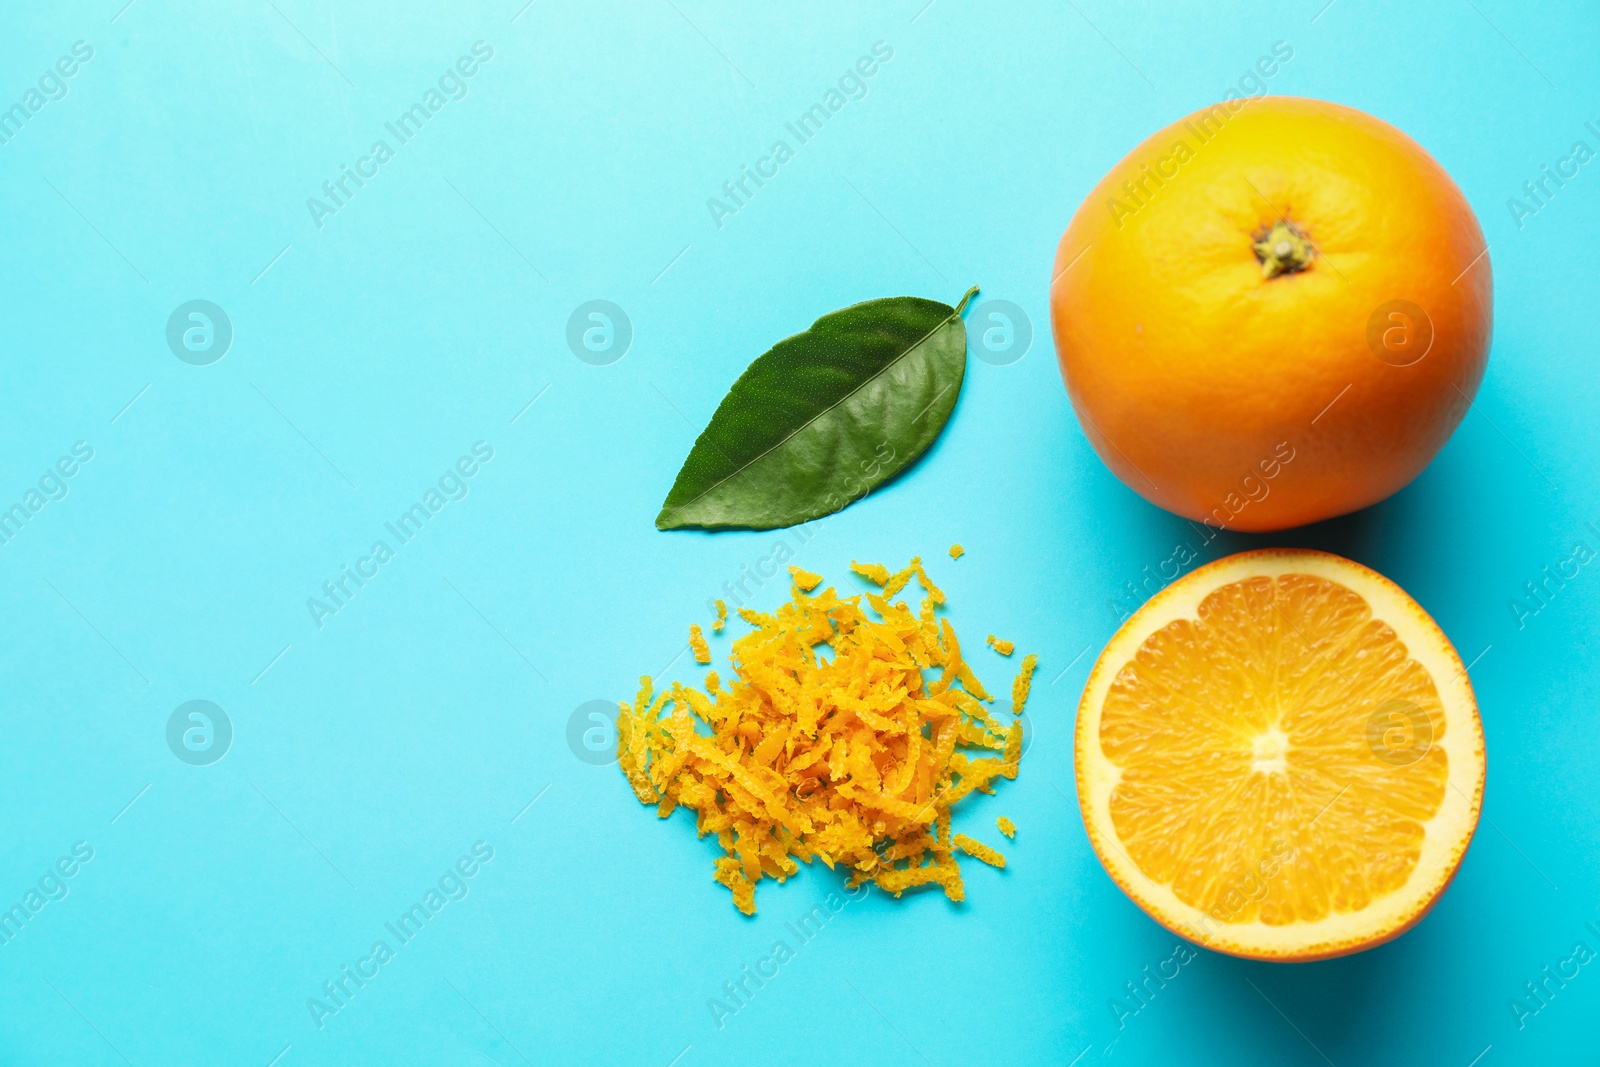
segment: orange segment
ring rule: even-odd
[[[1220,951],[1261,958],[1314,959],[1356,951],[1394,937],[1419,920],[1450,881],[1476,825],[1484,778],[1483,737],[1467,675],[1451,645],[1424,611],[1397,586],[1362,566],[1322,552],[1273,550],[1240,554],[1201,568],[1157,595],[1127,622],[1102,654],[1085,691],[1078,723],[1077,768],[1080,802],[1094,848],[1113,877],[1141,906],[1174,931]]]

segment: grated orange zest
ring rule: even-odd
[[[852,561],[849,569],[881,587],[886,586],[890,579],[890,573],[882,563],[870,564],[862,564]]]
[[[994,867],[1002,869],[1006,866],[1006,860],[1004,856],[994,849],[963,834],[955,834],[953,841],[956,847],[982,862]]]
[[[710,650],[701,628],[698,624],[691,624],[689,632],[689,644],[697,664],[705,665],[711,662]]]
[[[810,592],[816,588],[823,580],[822,576],[805,570],[797,566],[791,565],[788,569],[794,583],[801,591]]]
[[[1027,654],[1023,659],[1019,673],[1013,683],[1012,698],[1012,710],[1014,714],[1020,715],[1023,711],[1031,689],[1031,679],[1037,664],[1037,656],[1033,654]]]
[[[944,597],[916,561],[892,576],[881,563],[850,566],[886,593],[840,597],[831,586],[814,596],[803,595],[805,572],[796,573],[794,597],[771,614],[739,609],[752,631],[734,640],[727,689],[713,670],[704,693],[675,683],[659,694],[646,676],[633,703],[618,706],[618,764],[637,797],[664,817],[680,806],[697,812],[699,835],[715,834],[724,854],[714,865],[714,880],[729,890],[740,912],[755,914],[755,888],[764,877],[782,882],[814,858],[846,870],[849,888],[870,882],[893,894],[935,884],[953,901],[964,900],[957,850],[991,864],[1002,856],[950,830],[950,809],[975,790],[991,793],[1002,778],[1015,778],[1021,753],[1021,723],[1002,727],[980,702],[990,698],[963,659],[953,627],[936,613]],[[919,612],[889,597],[914,577],[926,592]]]
[[[884,586],[882,596],[887,600],[898,594],[917,573],[920,567],[920,557],[913,557],[909,565],[893,575]]]

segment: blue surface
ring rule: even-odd
[[[689,0],[394,5],[293,0],[76,0],[0,14],[0,103],[39,103],[1,147],[0,504],[40,505],[0,549],[4,747],[0,903],[41,906],[0,948],[0,1063],[31,1064],[460,1064],[1009,1063],[1534,1064],[1592,1059],[1600,965],[1588,964],[1520,1019],[1509,1002],[1600,935],[1598,656],[1588,631],[1600,594],[1592,563],[1522,619],[1510,603],[1582,543],[1600,550],[1594,334],[1596,163],[1519,224],[1505,202],[1600,126],[1600,17],[1585,3],[1243,3],[1148,16],[1117,2],[745,5]],[[1295,52],[1266,88],[1363,107],[1414,135],[1455,177],[1481,216],[1496,278],[1495,343],[1477,408],[1417,483],[1369,512],[1280,536],[1222,536],[1200,555],[1285,543],[1344,552],[1402,583],[1473,662],[1491,761],[1484,821],[1453,887],[1423,925],[1388,947],[1329,963],[1278,967],[1200,953],[1120,1028],[1112,1001],[1176,945],[1111,883],[1089,849],[1073,795],[1070,727],[1087,670],[1117,621],[1110,600],[1193,533],[1119,484],[1093,455],[1065,402],[1048,337],[1045,291],[1057,237],[1093,181],[1148,133],[1227,92],[1277,40]],[[1007,366],[974,359],[948,432],[910,475],[810,530],[794,561],[845,582],[847,561],[929,557],[964,633],[1001,633],[1040,655],[1033,744],[1019,777],[957,819],[987,838],[1000,813],[1020,826],[1004,873],[973,865],[964,907],[931,895],[850,902],[805,944],[786,929],[841,884],[822,867],[760,890],[758,919],[742,919],[710,877],[715,845],[637,805],[616,769],[576,758],[567,723],[586,700],[627,698],[642,673],[690,677],[684,627],[792,533],[659,534],[651,521],[695,435],[746,362],[823,312],[866,298],[907,292],[953,301],[973,282],[1032,318],[1032,348]],[[633,336],[623,359],[568,347],[568,317],[597,298],[624,308]],[[804,145],[785,130],[878,43],[893,53]],[[794,954],[720,1029],[707,1005],[781,939]],[[733,213],[716,220],[706,203],[784,138],[794,154]],[[208,765],[204,722],[173,712],[191,700],[213,701],[231,724],[231,748]],[[377,970],[333,1014],[307,1009],[346,965]],[[190,300],[213,301],[232,324],[227,352],[192,319],[167,320]],[[372,575],[335,614],[307,609],[346,564]],[[433,489],[440,509],[404,543],[385,527]],[[385,128],[433,87],[440,107],[403,142]],[[387,927],[434,889],[439,910],[407,941]],[[370,175],[317,213],[306,205],[348,165]]]

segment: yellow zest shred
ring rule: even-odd
[[[1013,822],[1007,817],[1002,816],[997,819],[997,829],[1008,838],[1014,838],[1016,832],[1016,828]]]
[[[698,624],[691,624],[689,632],[689,644],[695,660],[698,664],[705,665],[711,662],[710,650],[701,628]]]
[[[959,559],[965,552],[963,546],[958,543],[952,545],[949,550],[949,554],[952,559]]]
[[[1001,772],[1007,779],[1014,779],[1017,775],[1021,754],[1021,749],[1023,737],[1023,726],[1021,718],[1013,721],[1007,733],[1004,749],[1004,759]]]
[[[862,564],[852,561],[850,569],[868,580],[881,587],[886,586],[890,579],[890,573],[882,563],[872,564]]]
[[[727,617],[727,605],[722,599],[716,599],[714,602],[717,614],[712,626],[714,632],[720,632],[725,628]]]
[[[823,580],[822,576],[805,570],[791,564],[789,572],[794,583],[798,588],[806,592],[812,592]]]
[[[1002,854],[990,847],[963,834],[956,834],[953,839],[954,845],[962,851],[988,865],[1003,869],[1006,865],[1006,859]]]
[[[658,694],[647,676],[633,704],[621,703],[618,718],[618,765],[641,802],[665,816],[680,806],[696,811],[700,835],[715,834],[724,855],[715,862],[714,880],[730,890],[740,912],[755,914],[754,888],[764,877],[784,881],[814,859],[845,870],[849,889],[870,882],[895,895],[920,886],[937,885],[952,902],[965,899],[956,851],[993,863],[999,855],[950,832],[950,808],[973,791],[993,792],[1000,780],[1015,777],[1021,751],[1021,723],[1001,727],[979,701],[989,698],[964,661],[949,621],[935,614],[942,597],[917,562],[893,577],[882,564],[852,564],[853,570],[886,589],[895,578],[916,576],[927,593],[919,610],[874,594],[839,597],[831,586],[813,597],[799,594],[771,614],[740,609],[753,631],[734,640],[729,685],[710,671],[705,693],[677,684]]]
[[[1031,679],[1037,664],[1037,656],[1033,654],[1027,654],[1023,659],[1019,673],[1013,684],[1012,695],[1012,709],[1013,713],[1020,715],[1023,711],[1031,689]]]
[[[886,599],[892,598],[900,592],[918,572],[920,568],[920,557],[912,557],[910,564],[905,568],[894,574],[884,586],[882,596]]]
[[[1006,656],[1010,656],[1014,650],[1014,644],[1010,640],[998,639],[991,633],[987,639],[988,645],[993,648],[1000,654]]]

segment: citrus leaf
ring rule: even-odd
[[[687,457],[655,523],[658,528],[701,527],[773,528],[794,525],[837,511],[905,469],[937,438],[956,402],[965,373],[966,335],[961,313],[977,287],[972,288],[957,307],[911,296],[866,301],[821,317],[807,331],[785,339],[756,359],[733,385]]]

